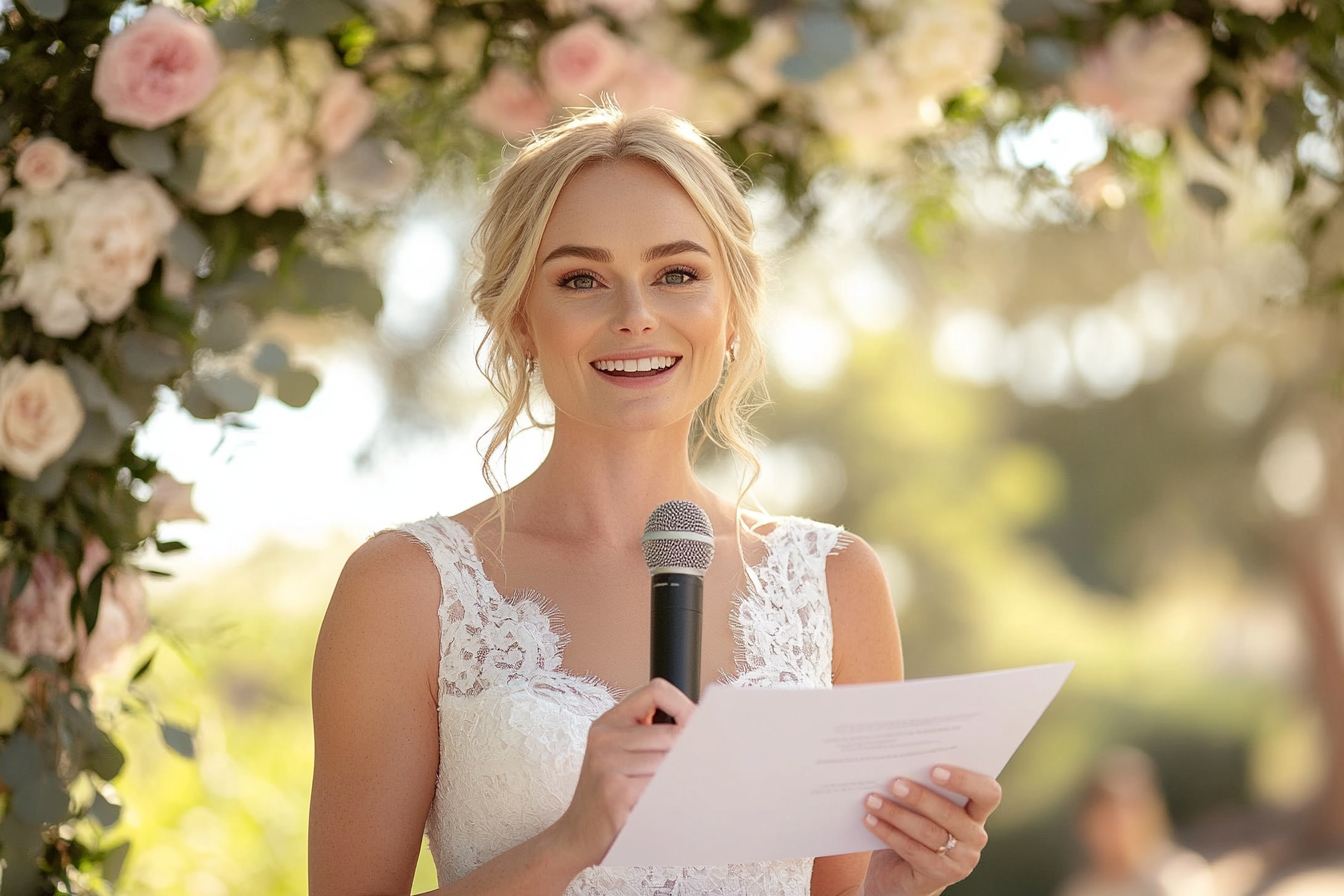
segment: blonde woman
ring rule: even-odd
[[[880,564],[864,541],[815,521],[754,515],[706,488],[692,472],[693,451],[708,438],[752,461],[747,417],[764,368],[760,326],[762,279],[750,214],[732,174],[712,145],[686,122],[664,113],[598,109],[553,128],[522,149],[498,181],[476,240],[480,274],[472,296],[489,330],[483,367],[507,403],[485,455],[486,476],[537,391],[554,406],[553,446],[535,473],[480,506],[377,535],[352,555],[336,587],[316,648],[313,689],[316,749],[310,821],[310,891],[321,896],[379,896],[409,893],[422,835],[429,837],[443,894],[817,896],[927,896],[971,872],[987,839],[983,824],[1001,797],[995,780],[955,768],[934,769],[935,778],[968,799],[965,809],[912,782],[899,780],[853,807],[874,835],[875,852],[736,866],[620,869],[598,866],[681,726],[648,724],[656,708],[685,723],[695,706],[669,683],[648,679],[649,580],[639,541],[650,510],[670,499],[692,500],[709,514],[719,545],[705,579],[702,679],[749,687],[810,686],[899,679],[903,668],[897,624]]]

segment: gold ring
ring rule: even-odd
[[[936,850],[936,854],[940,856],[944,856],[951,850],[957,846],[958,841],[949,833],[947,841],[943,846]]]

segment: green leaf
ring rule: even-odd
[[[341,0],[287,0],[276,9],[283,28],[289,34],[295,36],[322,36],[342,22],[354,16],[354,10]]]
[[[92,634],[97,622],[100,610],[102,593],[106,576],[112,565],[111,561],[107,561],[94,575],[84,593],[81,608],[87,634]]]
[[[182,551],[188,549],[187,545],[180,541],[162,541],[155,539],[156,550],[160,553],[170,553]]]
[[[125,762],[125,756],[106,733],[94,726],[93,730],[85,733],[86,739],[84,747],[83,767],[105,781],[111,781],[121,772]]]
[[[309,256],[301,259],[295,266],[294,275],[299,282],[304,295],[313,306],[321,308],[351,308],[367,320],[373,321],[382,307],[383,301],[381,292],[366,272],[359,269],[338,267],[326,264],[318,259]]]
[[[246,308],[235,304],[220,307],[213,313],[200,337],[202,345],[216,352],[225,353],[234,351],[244,346],[250,337],[253,324],[252,316]]]
[[[225,373],[216,376],[202,377],[198,381],[202,390],[222,411],[244,413],[253,409],[260,394],[258,386],[234,373]]]
[[[16,600],[26,587],[31,578],[33,570],[31,564],[23,563],[14,568],[13,576],[10,589],[10,602]]]
[[[23,5],[39,17],[51,21],[60,21],[69,10],[70,0],[22,0]]]
[[[160,724],[160,730],[166,745],[175,752],[188,759],[195,759],[194,737],[192,733],[180,727],[165,722]]]
[[[16,783],[11,799],[11,808],[21,820],[34,825],[50,825],[66,820],[70,815],[70,799],[61,781],[54,772],[43,768],[42,773],[35,777]]]
[[[1216,186],[1208,183],[1195,181],[1188,184],[1186,188],[1193,199],[1210,211],[1216,214],[1225,208],[1229,202],[1229,198],[1223,190]]]
[[[261,346],[253,360],[253,369],[260,373],[268,375],[278,375],[289,369],[289,357],[283,348],[277,344],[268,342]]]
[[[0,842],[3,846],[3,856],[7,863],[3,873],[4,893],[31,894],[46,892],[43,886],[46,882],[38,869],[37,862],[45,847],[42,837],[44,827],[23,822],[14,812],[8,812],[0,822]]]
[[[119,355],[123,368],[128,375],[138,380],[155,383],[164,382],[185,368],[185,359],[181,344],[175,340],[165,336],[141,330],[133,330],[123,335],[119,347]]]
[[[16,788],[22,781],[38,777],[48,770],[40,746],[37,741],[22,733],[16,733],[11,736],[0,752],[0,778],[12,789]]]
[[[193,271],[197,270],[209,249],[209,243],[206,237],[192,221],[184,217],[179,219],[169,234],[167,240],[168,253],[172,260],[183,267]]]
[[[198,145],[189,145],[182,150],[172,171],[165,179],[165,183],[180,196],[188,196],[194,193],[200,178],[206,153],[206,147]]]
[[[101,792],[96,792],[94,800],[89,813],[102,827],[107,828],[114,826],[120,818],[121,806],[108,800]]]
[[[166,176],[173,171],[177,161],[169,133],[165,128],[150,131],[131,129],[117,132],[109,141],[109,147],[117,161],[129,169],[138,169],[153,175]]]
[[[199,419],[208,420],[218,417],[222,411],[206,392],[199,381],[193,380],[182,394],[180,398],[180,405],[191,414]]]
[[[1264,111],[1264,129],[1258,142],[1258,150],[1263,158],[1272,159],[1295,144],[1298,137],[1299,111],[1293,102],[1283,96],[1274,96],[1266,105]]]
[[[115,883],[119,878],[122,872],[126,858],[129,852],[131,844],[127,841],[120,844],[107,853],[103,859],[101,873],[103,878],[110,883]]]
[[[131,677],[131,682],[135,682],[139,680],[147,674],[157,654],[156,651],[150,654],[136,670]]]
[[[300,369],[286,370],[276,378],[276,397],[286,405],[296,408],[305,407],[320,384],[318,377],[309,371]]]
[[[211,27],[217,41],[225,50],[250,49],[259,49],[268,42],[269,36],[265,30],[247,21],[238,19],[221,19]]]

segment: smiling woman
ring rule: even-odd
[[[695,477],[691,459],[708,438],[754,462],[747,419],[762,374],[761,271],[751,217],[730,169],[704,137],[673,115],[598,109],[561,125],[524,148],[499,179],[476,239],[480,272],[472,297],[488,328],[482,367],[506,402],[484,460],[505,448],[534,391],[544,390],[556,409],[551,449],[535,473],[454,517],[435,516],[374,537],[351,557],[332,596],[314,659],[315,768],[310,820],[310,888],[314,894],[362,896],[409,891],[422,833],[428,836],[443,893],[591,896],[712,896],[928,896],[971,872],[986,841],[984,822],[1000,801],[996,781],[958,768],[932,769],[934,781],[967,799],[964,807],[903,778],[853,808],[874,836],[872,853],[705,867],[609,868],[599,864],[695,706],[684,693],[649,674],[649,578],[640,541],[650,511],[670,500],[694,501],[709,518],[718,548],[705,574],[700,679],[750,687],[817,687],[900,678],[902,670],[896,619],[878,558],[865,542],[821,522],[743,512],[740,496],[718,496]],[[678,724],[650,724],[659,709]]]

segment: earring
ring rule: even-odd
[[[730,364],[735,362],[737,358],[738,341],[734,339],[727,348],[728,360]]]
[[[530,355],[526,355],[526,371],[529,376],[532,376],[536,370],[536,359]]]

